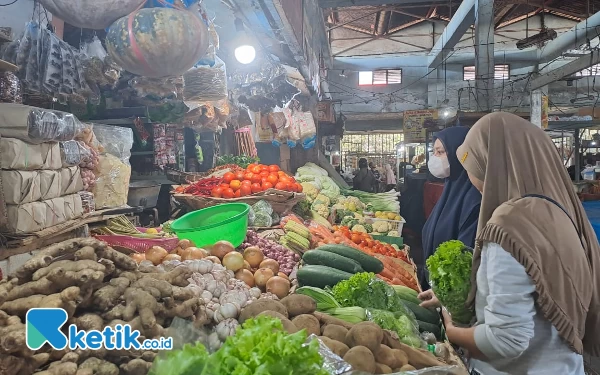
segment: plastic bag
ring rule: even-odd
[[[40,67],[40,54],[41,46],[40,39],[41,33],[39,25],[37,23],[33,23],[31,27],[29,55],[28,56],[25,68],[25,77],[23,83],[27,89],[35,92],[39,92],[41,88],[40,83],[41,78],[40,75],[41,68]]]
[[[426,348],[426,343],[420,338],[419,334],[418,325],[414,316],[410,310],[404,311],[391,312],[383,310],[367,309],[366,311],[367,319],[374,322],[384,329],[390,330],[397,333],[400,341],[407,345],[417,348]]]
[[[373,375],[362,371],[352,370],[352,366],[330,350],[317,336],[312,335],[307,338],[307,343],[313,340],[318,340],[320,345],[319,349],[319,353],[323,359],[323,367],[330,375]],[[420,370],[401,372],[403,373],[394,373],[391,375],[463,375],[465,371],[456,366],[442,366],[438,367],[431,367]]]
[[[93,127],[93,131],[97,141],[102,147],[98,147],[99,151],[104,151],[117,157],[125,163],[129,164],[129,159],[131,155],[131,149],[133,145],[133,132],[131,128],[120,127],[108,125],[94,124]]]

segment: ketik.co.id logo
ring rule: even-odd
[[[128,324],[111,327],[105,327],[103,331],[94,330],[86,331],[78,330],[76,326],[72,324],[68,327],[68,336],[62,332],[62,328],[68,319],[68,314],[64,309],[56,308],[35,308],[29,310],[26,315],[26,345],[33,350],[37,350],[47,343],[55,349],[60,350],[67,348],[71,350],[82,349],[98,350],[104,348],[111,350],[149,349],[160,350],[167,350],[172,349],[172,338],[148,339],[141,343],[139,342],[140,332],[132,329]]]

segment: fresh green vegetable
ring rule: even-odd
[[[303,200],[299,202],[292,208],[293,212],[304,219],[309,219],[312,217],[311,210],[311,203],[307,200]]]
[[[419,327],[419,332],[423,333],[424,332],[429,332],[435,335],[437,339],[441,339],[441,330],[439,324],[438,325],[425,322],[417,320],[417,323]]]
[[[201,374],[208,360],[209,355],[205,348],[201,343],[197,343],[194,347],[190,344],[185,344],[181,349],[177,350],[166,351],[156,358],[148,375],[192,375]]]
[[[350,323],[359,323],[367,320],[366,311],[364,308],[358,307],[346,307],[338,308],[327,310],[327,314]]]
[[[399,311],[409,315],[409,311],[395,292],[389,285],[375,277],[374,273],[357,273],[347,280],[342,281],[336,284],[332,290],[334,298],[344,307],[357,306],[365,308],[371,308],[390,311],[394,312]]]
[[[405,286],[401,285],[392,285],[392,287],[395,291],[400,297],[403,300],[412,302],[416,304],[420,304],[421,302],[418,297],[418,293],[414,290]]]
[[[311,297],[317,304],[317,311],[325,311],[341,307],[340,305],[331,294],[325,290],[319,288],[307,286],[300,287],[296,291],[297,294],[302,294]]]
[[[412,311],[418,321],[419,320],[424,321],[433,324],[439,324],[440,320],[440,317],[437,311],[433,311],[429,309],[424,308],[412,302],[407,300],[403,300],[404,305]]]
[[[399,198],[400,194],[394,190],[384,193],[370,193],[357,190],[343,190],[340,192],[344,195],[353,196],[359,198],[361,202],[367,205],[367,209],[375,211],[381,211],[400,212]]]
[[[469,250],[461,241],[453,240],[441,244],[433,255],[427,259],[426,264],[429,272],[430,282],[434,292],[442,304],[447,308],[455,322],[462,324],[467,324],[471,321],[473,314],[465,305],[471,286],[471,282],[472,254]]]
[[[195,346],[187,345],[179,350],[174,350],[156,359],[150,372],[151,375],[251,375],[255,374],[266,375],[303,374],[328,375],[327,371],[323,369],[323,360],[319,352],[319,343],[316,339],[305,345],[307,337],[306,329],[290,335],[285,332],[279,319],[266,316],[262,316],[247,320],[234,336],[228,338],[221,348],[210,356],[200,343]]]
[[[324,245],[317,248],[317,250],[320,250],[334,253],[357,261],[366,272],[372,272],[377,274],[383,271],[383,263],[378,259],[374,257],[364,253],[359,250],[343,245]]]
[[[239,156],[227,155],[219,156],[216,163],[217,167],[218,166],[230,164],[235,164],[245,169],[250,164],[257,163],[261,160],[257,157],[251,157],[244,155]]]
[[[393,331],[397,333],[401,341],[409,345],[417,347],[421,347],[422,345],[418,336],[418,326],[416,321],[405,315],[399,314],[394,314],[393,312],[375,309],[367,309],[367,319],[379,325],[381,328]]]
[[[265,316],[247,320],[234,336],[228,338],[222,348],[213,355],[209,364],[202,375],[225,375],[235,374],[244,375],[259,374],[268,375],[291,374],[305,374],[328,375],[327,371],[322,368],[323,360],[319,352],[319,343],[316,339],[305,345],[307,335],[305,330],[289,335],[284,332],[281,320]]]
[[[174,220],[170,220],[162,224],[162,231],[166,233],[174,233],[174,232],[171,227]]]
[[[298,281],[301,286],[310,286],[322,288],[335,285],[341,281],[349,279],[353,275],[350,273],[326,266],[316,265],[307,265],[300,268],[297,272],[297,277]]]
[[[304,254],[302,258],[305,263],[311,265],[321,265],[330,267],[354,274],[360,272],[364,272],[359,263],[352,259],[333,253],[316,249],[308,251]]]

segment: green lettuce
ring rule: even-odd
[[[332,292],[335,299],[344,307],[358,306],[365,308],[370,308],[395,312],[400,311],[405,312],[407,309],[392,287],[376,277],[375,274],[363,272],[355,274],[349,279],[340,282],[333,287]]]
[[[205,348],[202,344],[199,343],[194,346],[189,344],[184,345],[181,349],[165,352],[156,358],[148,375],[192,375],[201,374],[208,360],[209,355]]]
[[[452,316],[453,321],[462,324],[469,324],[473,316],[473,312],[464,306],[471,288],[472,253],[469,250],[461,241],[453,240],[442,243],[437,249],[435,253],[427,259],[426,263],[429,273],[430,283],[435,294],[440,301],[448,310]]]
[[[247,320],[234,336],[228,338],[221,348],[210,356],[201,344],[194,346],[188,344],[179,350],[174,350],[159,357],[155,361],[149,375],[291,375],[295,374],[328,375],[327,371],[323,369],[323,360],[319,352],[319,343],[317,339],[306,344],[307,335],[305,330],[290,335],[285,332],[279,319],[266,316],[262,316]]]

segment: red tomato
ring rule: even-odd
[[[225,189],[229,188],[229,184],[227,183],[223,183],[219,186],[223,189]]]
[[[252,194],[252,190],[250,185],[245,185],[243,183],[240,189],[240,196],[247,196],[251,194]]]
[[[275,165],[270,165],[268,168],[270,172],[278,172],[280,170],[279,166]]]
[[[362,240],[360,236],[360,235],[353,233],[355,234],[352,234],[350,239],[356,244],[360,244]]]
[[[292,181],[290,180],[289,176],[285,175],[281,176],[280,175],[279,181],[287,185],[288,184]]]
[[[259,166],[262,172],[263,171],[267,171],[267,172],[269,171],[269,167],[265,165],[259,165]]]
[[[257,193],[263,191],[263,190],[260,184],[258,183],[253,183],[251,187],[251,188],[252,193]]]
[[[251,186],[252,183],[251,180],[243,180],[242,183],[242,188],[244,185]]]
[[[287,185],[288,191],[292,192],[296,192],[296,184],[289,184]]]
[[[260,166],[256,165],[255,166],[254,165],[250,171],[255,174],[259,174],[261,171]]]
[[[243,178],[244,182],[246,180],[251,181],[254,174],[252,172],[248,172],[244,174],[244,180]]]
[[[262,187],[265,191],[266,190],[273,188],[273,184],[267,181],[262,183]]]
[[[270,182],[272,184],[277,184],[279,179],[278,180],[278,176],[275,174],[270,174],[267,178],[268,182]]]
[[[281,177],[282,176],[286,176],[287,174],[283,171],[278,171],[277,174],[279,174],[277,175]]]
[[[239,180],[234,180],[230,182],[230,188],[234,190],[232,191],[236,191],[240,189],[241,185],[241,181]]]
[[[286,186],[287,185],[281,182],[279,182],[275,185],[275,189],[280,190],[285,190]]]
[[[235,194],[233,190],[233,189],[230,188],[228,189],[223,190],[222,195],[223,198],[227,198],[228,199],[233,198]]]
[[[247,168],[248,169],[246,170],[251,172],[253,168],[257,166],[257,164],[253,163],[251,164],[249,164]]]
[[[234,194],[235,199],[236,198],[240,198],[241,196],[241,190],[237,190]]]
[[[267,177],[269,176],[269,172],[267,171],[261,171],[260,176],[263,177]]]
[[[300,183],[296,183],[296,190],[298,193],[302,193],[303,192],[303,188],[301,184]]]
[[[224,182],[229,183],[233,180],[235,179],[235,174],[231,172],[227,172],[223,177]]]
[[[240,181],[244,179],[244,173],[243,171],[239,171],[235,173],[235,178],[236,180],[240,180]]]
[[[260,174],[253,174],[251,181],[253,183],[261,183],[262,181],[262,176],[261,178]]]
[[[220,198],[222,197],[223,189],[220,187],[214,187],[211,192],[211,196],[216,198]]]

